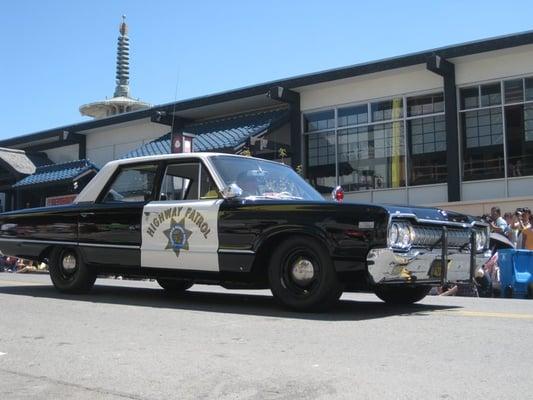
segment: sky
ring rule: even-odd
[[[179,1],[163,0],[141,1],[136,0],[40,1],[17,0],[0,3],[0,139],[31,133],[87,120],[79,114],[79,105],[112,97],[115,85],[115,64],[118,29],[123,13],[127,18],[131,48],[130,83],[131,95],[155,105],[303,74],[469,41],[533,29],[533,1],[426,1],[368,1],[262,0]]]

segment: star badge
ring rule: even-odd
[[[192,233],[192,231],[185,228],[185,218],[182,218],[178,223],[173,217],[170,222],[170,227],[163,232],[168,239],[168,242],[165,249],[172,249],[178,258],[181,250],[189,250],[189,238]]]

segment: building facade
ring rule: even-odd
[[[357,201],[431,205],[481,215],[496,204],[506,211],[521,206],[533,207],[533,63],[533,31],[441,48],[252,86],[240,89],[153,107],[0,141],[0,146],[24,150],[29,153],[42,152],[55,163],[87,158],[99,167],[109,160],[128,156],[170,151],[170,134],[194,133],[193,148],[198,151],[221,151],[244,152],[289,163],[324,194],[339,184],[345,189],[347,199]]]

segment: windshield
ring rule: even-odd
[[[224,182],[225,186],[236,184],[243,192],[242,197],[248,197],[274,199],[324,200],[321,195],[296,173],[290,168],[281,164],[250,158],[226,156],[214,156],[211,159],[218,173]]]

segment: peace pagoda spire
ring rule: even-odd
[[[113,98],[83,105],[80,108],[80,113],[85,116],[89,116],[95,118],[101,118],[127,112],[148,108],[150,104],[141,101],[137,99],[132,98],[130,94],[129,80],[130,46],[128,32],[128,26],[126,23],[126,16],[123,14],[121,23],[119,26],[119,34],[117,46],[116,67],[116,85]]]

